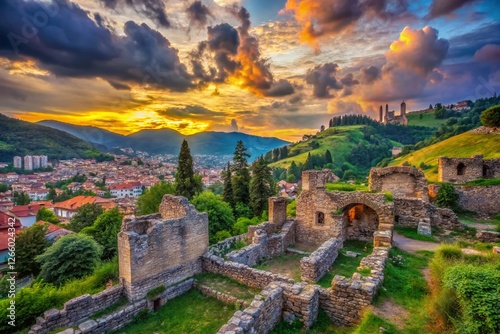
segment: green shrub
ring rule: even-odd
[[[500,105],[496,105],[498,106],[494,106],[487,109],[481,114],[480,119],[483,124],[484,125],[488,127],[500,127]]]
[[[394,198],[393,199],[393,194],[388,192],[385,192],[384,195],[384,199],[386,203],[389,202],[393,202]]]
[[[459,196],[455,189],[455,188],[452,184],[448,183],[443,183],[440,187],[437,194],[435,201],[438,206],[441,207],[447,208],[454,209],[458,208],[458,202]]]
[[[155,298],[166,290],[166,288],[164,285],[160,285],[148,291],[146,295],[146,298],[150,300]]]
[[[461,250],[458,246],[454,245],[441,245],[436,251],[436,257],[441,258],[448,261],[453,260],[457,260],[461,259],[463,254]]]
[[[150,313],[148,309],[146,309],[148,308],[140,310],[134,317],[133,322],[135,324],[141,323],[147,320],[150,315]]]

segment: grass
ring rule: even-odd
[[[417,233],[417,228],[405,227],[398,226],[394,228],[396,232],[408,238],[416,240],[432,242],[437,242],[436,238],[432,236],[421,235]]]
[[[266,261],[258,265],[254,266],[254,268],[268,271],[273,273],[280,274],[287,276],[293,279],[298,282],[301,281],[300,261],[304,256],[304,255],[292,253],[287,253]]]
[[[379,334],[379,328],[383,327],[387,330],[383,333],[390,334],[397,334],[398,332],[394,326],[385,320],[377,316],[370,312],[365,313],[361,321],[357,326],[349,327],[341,327],[334,325],[323,310],[319,309],[318,317],[315,323],[309,330],[304,329],[300,323],[296,322],[289,324],[282,321],[269,333],[274,334],[323,334],[327,333],[332,334]]]
[[[337,275],[345,276],[350,278],[354,272],[360,272],[356,269],[359,265],[362,258],[372,253],[373,246],[371,242],[355,241],[344,241],[344,248],[340,251],[336,260],[334,263],[324,276],[316,283],[323,287],[327,288],[331,286],[331,282],[334,276]],[[346,251],[351,251],[361,253],[361,255],[354,258],[344,255]],[[370,274],[365,271],[360,273],[365,275]]]
[[[204,274],[197,275],[196,278],[199,284],[207,286],[219,292],[221,292],[243,300],[251,302],[254,298],[255,295],[259,293],[259,289],[252,288],[235,281],[223,276],[210,273],[202,273]]]
[[[413,152],[402,157],[398,158],[391,163],[393,165],[401,165],[406,162],[413,166],[419,167],[422,162],[431,167],[423,171],[429,182],[438,182],[438,172],[437,159],[441,156],[445,156],[459,158],[467,158],[475,154],[482,154],[485,159],[500,158],[500,151],[498,148],[498,138],[494,135],[474,133],[470,133],[466,132]]]
[[[468,182],[464,185],[477,186],[499,186],[500,184],[500,178],[494,178],[490,179],[479,179]]]
[[[280,160],[269,165],[271,168],[279,167],[288,168],[294,160],[296,164],[305,163],[309,152],[313,155],[324,155],[327,149],[329,149],[334,161],[345,161],[351,151],[359,142],[364,141],[363,133],[361,131],[362,125],[358,125],[354,126],[347,126],[330,128],[318,134],[313,138],[304,142],[301,142],[290,145],[289,152],[289,158]],[[316,142],[320,145],[316,148],[314,150],[311,145],[312,142]],[[352,169],[356,169],[354,165]]]
[[[228,306],[215,299],[204,296],[197,290],[192,290],[184,294],[169,301],[162,307],[158,311],[151,313],[138,323],[133,323],[113,333],[118,334],[155,333],[160,334],[186,334],[184,333],[196,334],[215,333],[231,318],[235,311],[234,307]]]
[[[415,126],[421,126],[435,128],[437,129],[447,121],[447,119],[436,119],[434,113],[434,109],[428,109],[423,111],[417,112],[408,113],[407,115],[408,121],[408,125]]]
[[[94,320],[98,319],[105,315],[111,314],[113,313],[122,307],[128,304],[128,301],[127,297],[123,296],[115,303],[108,307],[93,314],[90,318]]]
[[[343,191],[347,192],[362,191],[368,191],[368,185],[364,184],[358,184],[338,183],[327,183],[326,186],[326,190],[329,191]]]
[[[493,216],[489,218],[484,218],[480,217],[477,213],[473,212],[461,212],[457,214],[457,215],[460,221],[464,223],[473,227],[477,224],[492,225],[492,230],[495,230],[500,232],[500,213]]]

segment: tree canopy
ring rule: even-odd
[[[158,212],[160,203],[162,199],[165,194],[175,194],[175,189],[174,184],[163,181],[157,184],[152,186],[148,189],[138,198],[137,203],[137,208],[141,215],[144,215]]]
[[[81,233],[93,237],[103,248],[102,259],[109,259],[113,257],[117,254],[117,235],[120,231],[123,216],[116,207],[107,211],[100,215],[92,226],[82,229]]]
[[[96,220],[104,211],[104,210],[100,205],[87,203],[81,206],[70,220],[69,228],[75,232],[80,232],[84,228],[93,225]]]
[[[260,216],[264,210],[267,210],[268,204],[268,198],[273,194],[274,186],[270,168],[267,165],[263,157],[259,157],[252,165],[252,177],[250,183],[249,189],[250,193],[250,206],[255,216]]]
[[[233,159],[233,171],[232,186],[235,204],[240,203],[248,205],[250,200],[249,191],[250,175],[248,167],[248,163],[247,158],[251,156],[247,153],[247,149],[241,140],[239,140],[236,145],[234,154]]]
[[[500,127],[500,105],[496,105],[487,109],[481,114],[480,119],[483,124],[484,125],[488,127]]]
[[[54,212],[44,207],[41,207],[38,211],[36,217],[36,221],[40,221],[41,220],[49,223],[56,224],[59,222],[59,218],[56,216]]]
[[[48,246],[48,243],[45,237],[46,228],[42,225],[36,224],[24,230],[16,237],[16,270],[21,278],[30,275],[37,276],[41,270],[40,265],[35,259],[35,257],[43,253]]]
[[[178,158],[178,165],[176,173],[175,186],[175,194],[179,196],[183,196],[190,199],[197,193],[199,193],[202,189],[201,179],[196,179],[194,171],[193,161],[188,144],[186,140],[183,140]]]

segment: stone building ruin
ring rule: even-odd
[[[78,330],[68,329],[64,334],[103,333],[121,328],[143,310],[156,310],[171,299],[194,288],[225,303],[242,306],[217,333],[223,334],[244,333],[269,333],[280,320],[291,321],[298,319],[307,329],[313,325],[321,308],[334,324],[345,326],[359,322],[365,309],[373,300],[384,279],[384,270],[392,243],[392,234],[394,225],[418,227],[424,222],[433,227],[455,228],[461,226],[452,210],[437,208],[428,202],[427,183],[421,171],[407,167],[373,168],[370,177],[370,191],[327,191],[325,184],[339,179],[328,170],[302,172],[303,189],[297,200],[297,218],[289,218],[286,213],[287,201],[280,197],[269,197],[269,221],[249,227],[246,234],[229,238],[209,247],[208,214],[197,212],[186,198],[169,195],[163,197],[158,214],[124,218],[118,238],[120,283],[96,295],[85,295],[68,301],[62,310],[52,309],[39,318],[28,334],[46,334],[57,328],[78,326]],[[361,240],[373,242],[373,252],[360,260],[358,270],[367,269],[367,277],[355,272],[351,277],[335,276],[327,288],[316,284],[334,263],[346,240]],[[300,262],[300,282],[283,275],[252,268],[263,260],[271,259],[292,251],[291,246],[298,243],[310,244],[316,250],[303,256]],[[250,303],[198,284],[193,276],[203,272],[220,275],[261,291]],[[129,301],[125,308],[95,320],[88,318],[95,312],[106,308],[125,295]],[[247,246],[237,250],[230,251],[238,241],[245,241]]]
[[[481,178],[496,178],[500,177],[500,159],[492,159],[488,160],[484,159],[482,155],[474,155],[469,158],[456,158],[442,157],[438,158],[438,181],[441,182],[460,184],[466,183]]]

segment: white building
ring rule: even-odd
[[[41,161],[41,168],[47,168],[48,166],[48,157],[46,155],[42,155],[41,157],[40,155]]]
[[[133,182],[127,182],[116,184],[111,185],[109,189],[110,189],[110,194],[115,197],[119,198],[132,197],[139,197],[142,193],[142,187],[140,182],[135,181]]]
[[[22,158],[19,156],[15,156],[13,159],[13,167],[16,168],[17,168],[21,169],[22,167]]]
[[[32,190],[28,191],[28,195],[29,195],[31,201],[37,201],[46,200],[47,196],[48,196],[49,190],[47,189],[39,189],[35,190]]]
[[[32,156],[33,169],[39,169],[40,167],[41,158],[42,157],[34,155],[36,156]]]
[[[26,156],[24,156],[24,169],[27,170],[33,170],[33,161],[32,156],[28,155]]]

